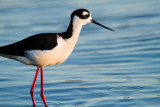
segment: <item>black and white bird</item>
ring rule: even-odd
[[[78,9],[74,11],[73,11],[71,15],[70,23],[68,28],[65,32],[59,33],[43,33],[34,35],[26,38],[20,41],[16,42],[15,43],[0,47],[0,56],[6,57],[7,58],[16,60],[27,65],[30,65],[37,66],[37,70],[30,90],[33,106],[35,106],[34,91],[34,89],[37,77],[40,69],[41,69],[41,97],[46,107],[48,106],[46,101],[45,99],[43,87],[43,67],[48,66],[59,64],[63,63],[70,55],[75,46],[79,36],[81,30],[83,26],[89,23],[93,23],[110,30],[113,31],[115,31],[99,23],[92,19],[91,14],[88,10],[84,9]]]

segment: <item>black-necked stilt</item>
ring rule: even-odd
[[[76,9],[71,15],[71,20],[68,28],[66,32],[60,33],[46,33],[38,34],[34,35],[15,43],[8,45],[0,47],[0,55],[7,58],[13,59],[25,64],[30,65],[37,66],[37,70],[32,84],[31,89],[30,91],[33,104],[34,107],[35,105],[34,93],[34,89],[39,70],[40,68],[41,70],[41,97],[46,107],[47,106],[48,106],[46,101],[45,99],[43,87],[43,67],[53,65],[60,64],[64,62],[69,56],[74,48],[79,36],[82,26],[89,23],[93,23],[110,30],[113,31],[115,31],[99,23],[92,19],[91,15],[89,11],[85,9]]]

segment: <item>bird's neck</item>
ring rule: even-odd
[[[64,34],[63,37],[64,39],[68,39],[72,37],[73,36],[79,37],[79,35],[83,25],[77,21],[71,21],[67,30]]]

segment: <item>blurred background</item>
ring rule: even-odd
[[[39,33],[47,33],[62,32],[67,29],[70,19],[70,15],[75,9],[82,8],[88,9],[92,14],[93,19],[115,30],[116,32],[109,31],[91,23],[83,27],[80,37],[73,53],[63,64],[54,66],[46,67],[44,70],[44,86],[45,94],[49,107],[160,107],[160,0],[64,0],[4,0],[0,0],[0,46],[6,45],[15,42],[32,35]],[[30,95],[30,89],[35,73],[36,67],[31,66],[27,66],[15,61],[0,57],[0,107],[32,107],[32,103]],[[44,107],[40,97],[40,79],[38,78],[35,90],[35,99],[38,107]]]

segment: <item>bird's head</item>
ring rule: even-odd
[[[89,23],[93,23],[98,25],[109,30],[113,31],[115,31],[103,25],[92,19],[91,14],[87,9],[78,9],[74,11],[73,11],[71,15],[71,21],[77,24],[81,24],[82,26],[88,24]]]

